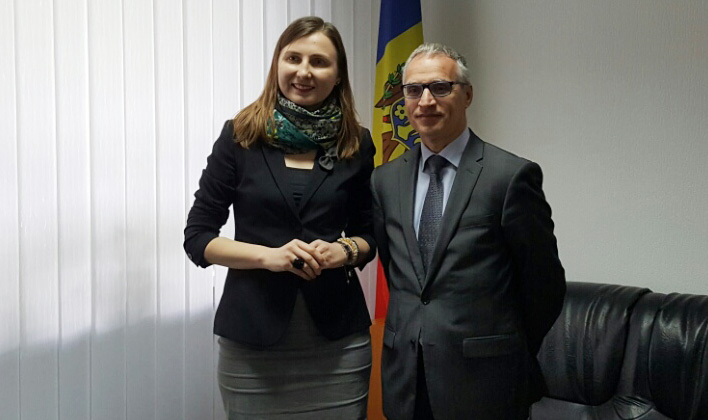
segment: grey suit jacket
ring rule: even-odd
[[[413,204],[420,153],[419,145],[395,160],[376,169],[372,177],[374,204],[374,229],[380,257],[389,286],[390,298],[385,328],[382,358],[383,410],[390,420],[412,419],[415,399],[418,347],[422,349],[431,407],[437,420],[479,420],[526,419],[529,405],[545,392],[545,385],[535,356],[542,340],[560,312],[565,291],[565,276],[558,255],[550,209],[542,190],[542,173],[538,165],[484,142],[472,133],[462,157],[444,214],[441,231],[428,272],[424,272],[413,223]]]

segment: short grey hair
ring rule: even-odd
[[[438,43],[423,43],[414,50],[409,57],[406,62],[403,69],[403,79],[405,84],[406,76],[406,71],[412,60],[419,56],[430,57],[442,55],[452,59],[457,63],[458,72],[456,81],[463,83],[470,84],[470,74],[465,57],[451,47]]]

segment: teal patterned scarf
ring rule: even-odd
[[[273,141],[272,145],[283,150],[288,154],[302,153],[319,148],[324,149],[325,153],[319,160],[319,164],[325,169],[331,170],[336,159],[337,142],[342,120],[342,113],[335,98],[330,96],[318,110],[310,111],[294,103],[278,93],[278,99],[274,112],[274,123],[266,126],[266,132]]]

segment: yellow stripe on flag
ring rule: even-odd
[[[401,92],[402,76],[401,71],[410,53],[423,42],[422,22],[419,22],[386,44],[385,53],[376,65],[375,98],[372,127],[372,132],[377,151],[375,158],[375,165],[377,166],[399,156],[419,140],[417,134],[412,129],[405,114],[402,91]]]

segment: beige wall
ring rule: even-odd
[[[486,140],[540,163],[545,173],[545,190],[553,209],[561,255],[569,280],[641,285],[663,292],[708,293],[708,69],[708,1],[626,0],[524,1],[422,1],[425,40],[451,44],[468,57],[476,96],[468,113],[473,129]]]

